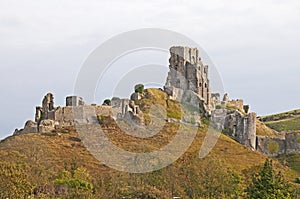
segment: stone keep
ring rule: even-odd
[[[165,90],[172,90],[167,88],[173,87],[178,88],[184,90],[189,90],[195,92],[198,96],[202,98],[206,106],[210,106],[210,89],[208,75],[208,66],[203,64],[200,57],[199,52],[197,48],[193,48],[185,47],[178,46],[170,48],[170,53],[169,66],[170,70],[168,74],[167,81],[165,86]],[[173,93],[167,93],[171,95]]]

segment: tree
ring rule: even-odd
[[[112,105],[111,104],[111,100],[109,99],[105,99],[103,103],[103,105],[108,106]]]
[[[264,164],[262,168],[258,173],[253,175],[252,180],[252,181],[246,190],[247,196],[247,198],[254,199],[258,198],[265,199],[277,198],[278,199],[286,199],[291,198],[290,186],[289,185],[283,178],[282,174],[279,171],[277,174],[273,168],[273,165],[272,160],[267,159]]]
[[[137,84],[135,87],[135,92],[138,93],[143,93],[144,91],[144,85],[142,84]]]

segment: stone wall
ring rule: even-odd
[[[42,106],[37,106],[35,116],[35,122],[31,121],[32,120],[27,121],[23,129],[20,130],[16,129],[14,135],[22,134],[27,133],[38,133],[49,132],[57,128],[69,126],[73,126],[77,124],[92,124],[99,123],[97,116],[102,115],[108,116],[112,114],[112,106],[92,105],[84,105],[83,98],[75,96],[71,96],[66,98],[66,107],[55,107],[53,94],[49,93],[43,98]]]
[[[286,152],[287,154],[291,153],[298,152],[300,151],[300,133],[290,133],[285,135],[286,147]]]
[[[285,138],[277,138],[265,136],[257,136],[257,148],[256,146],[257,151],[258,151],[265,154],[270,157],[275,156],[286,153],[285,140]]]
[[[14,133],[12,134],[17,135],[24,134],[33,133],[37,133],[38,131],[37,123],[30,120],[28,120],[25,124],[23,129],[16,129]]]
[[[261,136],[257,136],[257,151],[258,151],[265,154],[269,156],[275,156],[283,154],[288,154],[298,152],[300,151],[300,133],[289,133],[281,137],[275,137]]]
[[[244,111],[244,103],[242,99],[238,99],[236,100],[232,100],[227,103],[227,104],[235,107],[239,109],[240,110]]]
[[[60,126],[71,126],[75,124],[89,124],[98,123],[98,121],[97,116],[102,115],[103,115],[107,116],[112,114],[112,107],[110,106],[90,105],[85,105],[81,106],[76,106],[58,107],[55,112],[56,121],[58,121]]]
[[[247,147],[255,150],[256,146],[256,114],[254,113],[245,114],[245,115],[237,110],[236,110],[217,109],[213,111],[212,117],[212,121],[215,128],[222,131],[227,135],[234,139],[243,145]]]
[[[250,113],[246,115],[244,115],[238,111],[229,111],[226,116],[225,119],[224,129],[231,129],[232,131],[231,137],[247,147],[254,149],[255,149],[256,143],[256,114],[254,113]]]
[[[112,112],[112,116],[115,120],[120,119],[124,119],[128,122],[131,123],[136,122],[134,123],[142,124],[144,119],[143,120],[143,115],[138,105],[135,105],[135,104],[134,100],[124,99],[122,99],[115,97],[111,99]]]

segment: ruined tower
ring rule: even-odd
[[[54,101],[54,97],[52,93],[49,93],[45,95],[42,101],[42,107],[38,106],[36,108],[35,121],[38,122],[44,119],[48,119],[55,120],[55,112]]]
[[[197,48],[193,48],[177,46],[170,48],[170,53],[169,66],[170,70],[168,74],[166,85],[165,87],[168,88],[173,87],[184,90],[189,90],[194,92],[200,97],[201,97],[206,105],[209,106],[210,102],[210,89],[208,75],[208,66],[203,64],[200,57],[199,52]]]

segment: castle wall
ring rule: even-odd
[[[240,112],[236,111],[235,111],[233,115],[232,114],[226,117],[225,122],[225,128],[233,129],[233,133],[232,137],[240,143],[247,147],[254,149],[255,149],[256,143],[256,114],[254,113],[250,113],[244,116]]]
[[[290,133],[285,135],[286,147],[286,152],[287,154],[291,153],[298,152],[300,151],[300,133]]]
[[[112,114],[112,107],[110,106],[106,106],[94,105],[96,106],[88,105],[84,105],[82,106],[74,106],[58,107],[55,112],[56,121],[58,121],[61,127],[62,126],[71,126],[75,124],[75,122],[80,123],[98,123],[97,115],[103,115],[107,116]]]
[[[245,115],[240,112],[236,110],[230,111],[232,110],[221,109],[217,109],[213,112],[212,116],[212,120],[214,124],[214,127],[219,130],[224,130],[225,133],[229,136],[243,145],[247,147],[255,150],[256,146],[256,114],[254,113],[250,113]]]
[[[248,135],[246,136],[245,137],[245,145],[254,149],[255,149],[256,145],[256,113],[252,113],[254,112],[247,114],[244,118],[244,133]]]
[[[236,100],[232,100],[228,102],[228,104],[238,108],[239,110],[243,110],[244,106],[243,108],[244,104],[243,100],[239,99]]]
[[[257,145],[256,150],[267,155],[271,157],[274,156],[276,156],[280,154],[284,154],[286,153],[285,140],[284,138],[277,138],[265,136],[257,136]]]
[[[261,136],[257,136],[257,151],[258,151],[265,154],[269,156],[276,156],[282,154],[288,154],[298,152],[300,151],[300,133],[289,133],[282,137],[275,137]]]

